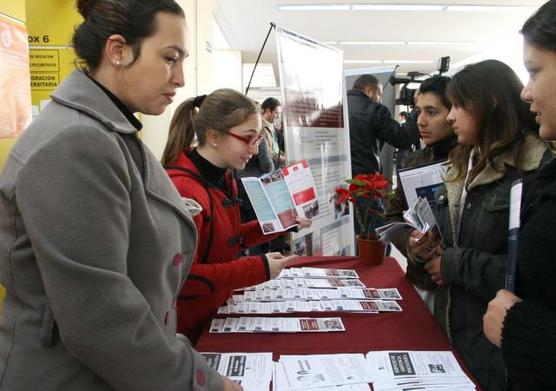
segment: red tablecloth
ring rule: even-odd
[[[400,313],[389,313],[369,314],[338,312],[294,314],[258,315],[262,316],[303,316],[324,317],[341,316],[346,332],[328,333],[294,333],[290,334],[250,333],[233,333],[209,334],[207,325],[196,346],[197,350],[203,352],[272,352],[274,361],[282,354],[366,353],[372,350],[453,350],[446,336],[435,321],[409,281],[405,278],[402,270],[394,258],[386,258],[384,264],[379,266],[369,266],[360,262],[357,257],[304,257],[293,266],[306,266],[328,268],[355,269],[367,287],[380,288],[397,288],[404,299],[398,302],[404,311]],[[469,374],[457,353],[456,357],[469,376]]]

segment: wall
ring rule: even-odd
[[[212,29],[214,0],[177,0],[185,13],[189,31],[190,55],[185,62],[185,87],[179,89],[172,105],[160,116],[143,116],[142,120],[144,127],[142,132],[142,139],[159,159],[161,157],[167,138],[171,118],[177,106],[186,99],[202,94],[210,93],[213,89],[213,80]]]
[[[74,65],[75,55],[70,45],[74,27],[83,21],[75,8],[75,0],[26,0],[27,23],[30,39],[31,86],[33,110],[37,115],[40,110],[50,99],[50,95],[67,76],[75,69]]]
[[[26,22],[26,14],[25,3],[22,1],[0,1],[0,13],[7,17],[15,19],[24,23]],[[15,139],[0,139],[0,172],[1,170],[9,152],[9,151],[15,142]]]
[[[2,1],[0,4],[0,13],[10,18],[16,19],[24,24],[26,21],[26,14],[25,3],[22,1]],[[2,168],[7,156],[9,151],[15,142],[15,139],[0,139],[0,172]],[[0,313],[2,310],[2,305],[5,292],[4,288],[0,285]]]

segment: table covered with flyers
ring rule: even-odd
[[[371,266],[361,263],[357,257],[301,257],[292,267],[302,267],[344,269],[352,269],[356,271],[361,281],[369,288],[397,288],[402,298],[398,302],[403,310],[399,312],[360,313],[356,312],[327,312],[293,313],[264,316],[297,317],[301,316],[318,317],[340,317],[346,330],[340,332],[308,333],[210,333],[208,323],[196,345],[197,350],[201,352],[271,352],[275,361],[282,355],[297,355],[347,353],[366,353],[372,351],[393,351],[397,350],[428,351],[454,351],[444,333],[434,320],[427,307],[408,280],[404,277],[404,273],[395,258],[386,257],[384,264],[377,266]],[[466,373],[470,375],[459,356],[455,354],[459,363]]]

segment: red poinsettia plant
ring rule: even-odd
[[[382,204],[381,200],[391,198],[394,192],[388,192],[389,180],[381,174],[359,174],[350,179],[345,180],[345,184],[336,188],[336,204],[339,205],[345,202],[351,202],[354,206],[354,212],[356,220],[360,228],[360,237],[369,238],[378,218],[383,218],[385,213]]]

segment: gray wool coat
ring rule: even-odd
[[[0,390],[18,391],[101,390],[223,390],[223,380],[192,347],[187,339],[176,336],[174,303],[189,270],[196,243],[196,231],[185,201],[181,198],[154,155],[140,143],[144,172],[144,179],[122,138],[122,134],[135,134],[136,130],[102,90],[83,73],[76,71],[52,95],[53,100],[21,136],[11,151],[0,179],[0,278],[7,291],[0,323]]]

